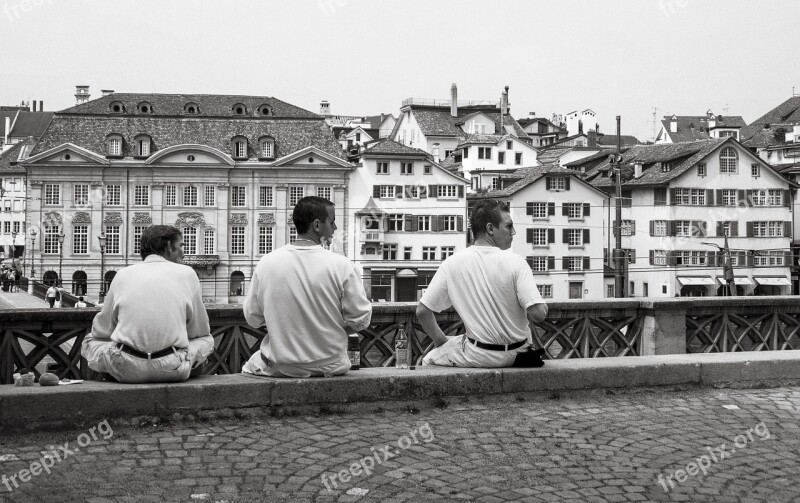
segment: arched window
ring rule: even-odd
[[[44,273],[43,278],[43,283],[48,286],[59,286],[58,279],[59,281],[58,275],[55,271],[49,270]]]
[[[259,140],[260,157],[266,159],[275,158],[275,143],[273,138],[269,137],[264,137]]]
[[[737,159],[737,154],[735,150],[731,147],[725,147],[721,152],[719,157],[720,169],[720,173],[736,173],[738,164]]]
[[[112,101],[109,106],[109,109],[111,113],[118,114],[125,113],[125,107],[122,102],[118,101]]]
[[[105,286],[104,291],[107,293],[109,290],[116,274],[116,271],[108,271],[105,273],[104,280]]]
[[[236,271],[231,274],[230,281],[230,296],[240,296],[244,295],[244,283],[245,277],[243,273],[239,271]]]
[[[152,105],[148,102],[144,101],[146,102],[142,102],[137,105],[137,110],[139,113],[146,114],[152,114],[153,112]]]
[[[137,157],[149,157],[151,150],[151,138],[147,135],[138,135],[134,141],[134,145],[135,150],[134,155]]]
[[[184,105],[184,113],[191,115],[195,115],[200,113],[200,110],[199,105],[193,102],[189,102]]]
[[[232,108],[234,115],[246,115],[247,113],[247,108],[244,104],[240,103],[236,103]]]
[[[123,139],[121,135],[117,134],[112,134],[107,137],[107,157],[122,157],[123,153]]]
[[[81,296],[85,296],[87,292],[87,274],[83,271],[75,271],[72,276],[72,294],[79,297]]]
[[[273,112],[271,106],[267,104],[261,104],[258,109],[259,115],[264,116],[268,116],[273,115]]]
[[[241,136],[237,136],[232,139],[232,157],[238,159],[248,159],[248,142],[246,138]]]

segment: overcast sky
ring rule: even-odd
[[[659,114],[700,115],[710,108],[718,114],[742,115],[748,123],[791,96],[793,85],[800,94],[800,71],[795,46],[800,4],[797,0],[549,0],[545,1],[357,0],[226,1],[194,0],[0,0],[0,33],[4,47],[0,61],[0,104],[16,104],[23,100],[44,100],[46,110],[59,110],[74,104],[74,85],[89,84],[94,98],[105,88],[123,92],[243,94],[272,96],[318,113],[320,99],[330,100],[333,114],[370,115],[388,111],[396,115],[403,98],[448,98],[452,82],[458,83],[459,99],[498,100],[504,85],[509,85],[512,116],[520,118],[534,110],[540,117],[589,107],[597,112],[602,132],[613,133],[615,115],[622,115],[623,134],[636,134],[641,140],[651,139],[653,106]]]

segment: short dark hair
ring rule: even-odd
[[[166,225],[152,225],[144,229],[141,238],[141,256],[143,260],[148,256],[152,254],[163,256],[167,252],[169,243],[176,243],[182,235],[181,231],[177,227]]]
[[[507,203],[501,201],[490,199],[478,201],[473,208],[470,220],[473,237],[476,238],[485,233],[487,224],[491,223],[495,226],[499,226],[502,221],[502,213],[507,213],[510,211]]]
[[[328,214],[327,208],[334,206],[334,203],[324,198],[315,196],[308,196],[300,199],[295,205],[292,216],[292,220],[299,235],[307,232],[314,220],[326,221]]]

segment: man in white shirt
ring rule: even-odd
[[[371,319],[371,304],[366,296],[360,275],[354,265],[346,258],[325,249],[320,245],[329,244],[336,228],[334,204],[326,199],[311,196],[298,201],[293,211],[292,220],[299,236],[294,243],[286,245],[262,257],[253,274],[249,291],[243,307],[246,320],[253,327],[266,327],[267,331],[260,348],[243,367],[243,372],[258,375],[276,377],[292,377],[331,376],[345,374],[352,366],[347,354],[348,335],[367,328]]]
[[[532,341],[529,322],[538,322],[545,319],[548,309],[539,293],[530,268],[522,257],[509,251],[515,232],[508,205],[492,199],[476,203],[471,216],[471,227],[476,241],[472,246],[449,257],[439,268],[419,303],[416,314],[423,328],[436,347],[424,357],[422,364],[465,367],[541,366],[542,350],[528,351]],[[448,339],[435,321],[435,314],[450,307],[454,307],[465,324],[466,334]]]
[[[98,372],[107,373],[118,381],[129,383],[186,381],[193,367],[198,367],[213,350],[214,342],[210,332],[209,319],[203,304],[199,279],[191,268],[181,264],[183,257],[183,236],[176,227],[162,225],[147,227],[141,236],[141,256],[145,262],[124,268],[118,272],[106,296],[102,309],[94,319],[91,333],[86,336],[82,344],[82,354],[87,360],[90,368]]]

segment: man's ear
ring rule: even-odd
[[[486,233],[489,235],[493,235],[494,229],[495,229],[493,224],[491,223],[487,223],[486,226]]]

